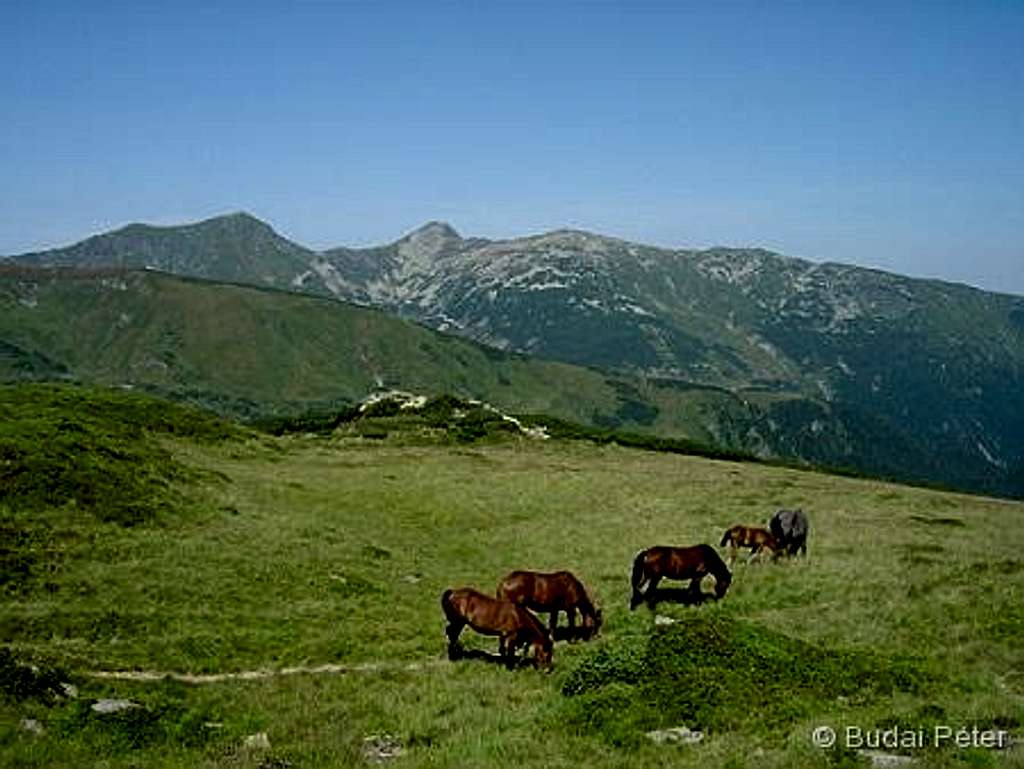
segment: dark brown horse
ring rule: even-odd
[[[550,668],[553,643],[547,631],[539,620],[527,610],[509,601],[493,598],[471,588],[447,589],[441,597],[441,605],[448,623],[446,633],[449,640],[449,656],[453,658],[458,638],[466,624],[479,633],[499,637],[499,653],[505,660],[509,668],[515,668],[517,650],[521,647],[533,646],[537,666]]]
[[[739,548],[751,548],[750,560],[763,550],[770,550],[776,558],[782,551],[782,544],[772,533],[763,528],[738,524],[733,526],[725,532],[721,541],[720,546],[730,545],[730,562],[734,562]]]
[[[565,571],[546,573],[519,570],[510,573],[498,583],[496,596],[537,612],[550,612],[550,637],[555,638],[558,614],[561,610],[566,613],[570,638],[575,637],[575,617],[578,610],[582,618],[582,638],[589,639],[596,635],[600,627],[602,619],[600,610],[595,608],[583,585],[572,573]]]
[[[806,556],[807,551],[806,542],[809,530],[809,524],[807,516],[801,509],[783,509],[776,512],[769,524],[772,533],[785,549],[786,553],[791,556],[795,555],[799,552]]]
[[[630,605],[631,611],[646,599],[651,603],[658,584],[663,578],[679,580],[691,580],[690,591],[695,597],[701,595],[700,584],[705,575],[710,574],[716,578],[715,595],[719,600],[725,595],[731,582],[731,574],[719,555],[712,546],[705,544],[689,547],[656,546],[638,553],[634,559],[631,579],[632,593]],[[642,594],[640,588],[647,582],[647,588]]]

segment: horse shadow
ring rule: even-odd
[[[507,658],[499,654],[478,649],[466,649],[460,644],[448,645],[448,659],[453,662],[465,660],[473,660],[489,664],[507,667]],[[514,665],[514,669],[527,668],[538,668],[536,659],[517,657]]]
[[[563,641],[574,642],[590,640],[594,636],[594,632],[588,630],[582,626],[575,626],[571,628],[567,626],[556,626],[552,639],[554,641]]]
[[[687,588],[665,588],[659,587],[645,592],[643,601],[649,608],[653,609],[660,603],[666,602],[686,606],[698,606],[707,602],[713,602],[717,600],[714,594],[700,591],[696,592]]]

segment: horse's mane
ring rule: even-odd
[[[526,621],[529,625],[531,630],[535,632],[542,639],[549,639],[550,635],[549,631],[539,619],[530,611],[524,607],[518,607],[521,611],[521,616],[525,617]]]
[[[706,544],[702,544],[698,546],[709,569],[715,578],[731,582],[731,573],[723,560],[715,549],[710,545]]]

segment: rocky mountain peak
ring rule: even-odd
[[[438,256],[462,243],[462,239],[458,232],[448,223],[436,221],[431,221],[403,237],[397,243],[397,249],[400,259],[405,263],[412,266],[420,266],[432,261]]]
[[[269,224],[244,211],[240,211],[207,219],[191,226],[194,230],[227,235],[257,235],[264,236],[277,234]]]
[[[421,226],[407,235],[402,239],[407,239],[427,237],[442,237],[448,239],[461,239],[460,235],[452,225],[445,221],[432,220]]]

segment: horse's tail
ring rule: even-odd
[[[451,597],[453,593],[453,589],[449,588],[444,591],[441,597],[441,606],[445,616],[451,618],[456,613],[451,601]]]
[[[724,547],[732,542],[732,535],[733,529],[731,528],[726,530],[720,543],[720,547]]]
[[[647,551],[642,549],[635,557],[632,565],[631,583],[632,591],[630,603],[631,610],[635,609],[643,600],[643,596],[639,589],[640,584],[644,581],[644,562]]]

